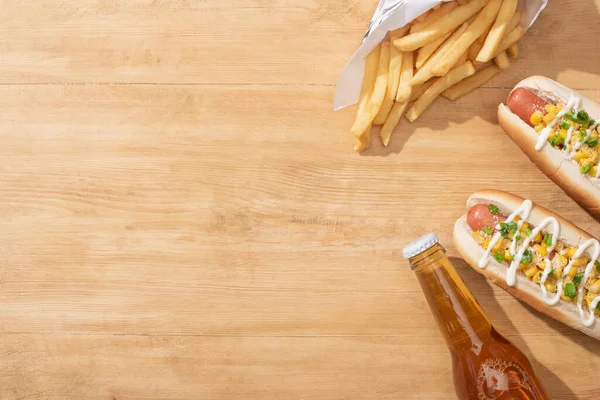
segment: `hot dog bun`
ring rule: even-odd
[[[596,216],[600,216],[600,183],[593,183],[588,176],[582,174],[578,166],[569,160],[564,152],[548,145],[544,146],[539,152],[535,149],[538,133],[504,104],[499,104],[498,117],[500,125],[506,133],[520,148],[539,169],[576,201]],[[536,89],[552,98],[559,99],[566,103],[574,92],[581,100],[581,109],[585,109],[594,118],[600,118],[600,105],[595,102],[548,78],[540,76],[533,76],[523,80],[516,85],[515,89],[523,87]]]
[[[491,258],[489,264],[484,268],[479,268],[478,263],[486,250],[473,239],[473,232],[467,223],[467,215],[465,214],[456,221],[453,234],[455,246],[462,258],[475,270],[485,276],[497,286],[544,314],[599,340],[600,338],[600,323],[597,321],[589,327],[584,325],[580,320],[579,311],[576,304],[561,300],[558,304],[551,306],[546,304],[542,298],[540,286],[521,274],[517,274],[517,282],[513,287],[506,284],[507,266]],[[546,217],[553,217],[557,219],[561,227],[559,240],[575,247],[593,237],[586,232],[562,217],[538,205],[534,204],[527,221],[536,226],[540,224]],[[477,204],[495,204],[504,214],[510,214],[522,204],[525,199],[510,193],[494,190],[484,190],[473,193],[467,201],[467,207],[469,208]]]

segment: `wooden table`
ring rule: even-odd
[[[4,0],[0,6],[0,364],[0,399],[454,399],[450,358],[416,280],[400,253],[403,245],[424,232],[436,231],[465,280],[501,333],[529,355],[553,399],[599,399],[600,343],[533,311],[487,282],[459,260],[451,240],[452,226],[471,191],[488,187],[510,190],[552,208],[593,233],[600,234],[600,225],[538,171],[496,125],[496,107],[518,80],[534,73],[550,76],[599,101],[600,0],[552,1],[523,41],[521,59],[485,87],[454,103],[438,100],[416,124],[403,123],[387,150],[376,143],[363,155],[352,154],[348,132],[355,110],[331,111],[337,75],[358,44],[376,6],[375,1],[207,0]]]

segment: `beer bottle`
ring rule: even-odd
[[[403,256],[409,260],[411,269],[415,272],[433,314],[450,350],[453,366],[454,383],[457,394],[460,399],[488,400],[519,399],[536,400],[549,399],[526,356],[494,329],[478,303],[472,295],[445,254],[445,250],[438,242],[437,236],[432,233],[418,239],[403,249]]]

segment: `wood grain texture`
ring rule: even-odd
[[[436,230],[459,271],[500,332],[528,353],[553,399],[597,399],[600,343],[537,313],[488,283],[459,259],[451,243],[452,227],[470,193],[488,186],[512,191],[553,209],[598,236],[599,225],[531,164],[496,124],[496,107],[518,80],[533,73],[546,74],[600,102],[600,66],[592,55],[598,52],[600,0],[552,1],[521,44],[522,58],[479,90],[454,103],[439,99],[416,124],[401,123],[388,149],[376,144],[361,157],[352,153],[348,131],[355,109],[332,112],[333,89],[340,70],[358,44],[376,5],[376,1],[196,0],[89,0],[71,1],[23,0],[0,3],[0,216],[0,399],[454,399],[450,358],[414,276],[401,256],[401,247],[420,234]]]

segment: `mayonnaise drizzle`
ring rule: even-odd
[[[578,287],[578,293],[577,304],[582,324],[589,327],[595,322],[595,315],[594,311],[600,302],[600,295],[596,296],[590,305],[590,311],[588,317],[583,307],[583,298],[585,285],[592,275],[596,260],[600,257],[600,242],[595,239],[590,239],[580,245],[558,279],[556,284],[557,290],[551,297],[545,287],[545,283],[552,268],[549,256],[544,257],[545,265],[540,282],[543,300],[550,306],[559,303],[563,289],[564,277],[568,275],[574,263],[588,248],[592,247],[591,259],[586,267],[584,275]],[[552,230],[552,241],[547,250],[549,255],[554,249],[560,234],[560,224],[555,217],[547,217],[535,228],[529,236],[524,239],[517,250],[516,239],[517,231],[513,236],[509,251],[515,256],[506,273],[506,281],[509,286],[515,286],[517,279],[517,272],[524,253],[528,249],[531,242],[543,229],[551,224]],[[519,233],[524,221],[528,220],[532,207],[532,201],[524,200],[522,204],[506,219],[506,223],[512,222],[518,215],[521,219],[517,224]],[[497,231],[478,263],[479,268],[484,268],[489,264],[491,251],[501,238],[501,233]],[[500,223],[495,228],[500,230]]]
[[[567,104],[556,116],[553,121],[549,124],[541,131],[536,144],[535,148],[538,152],[543,148],[547,141],[553,129],[558,123],[563,116],[574,108],[578,108],[580,103],[580,99],[572,94]],[[568,146],[568,140],[567,143]]]

